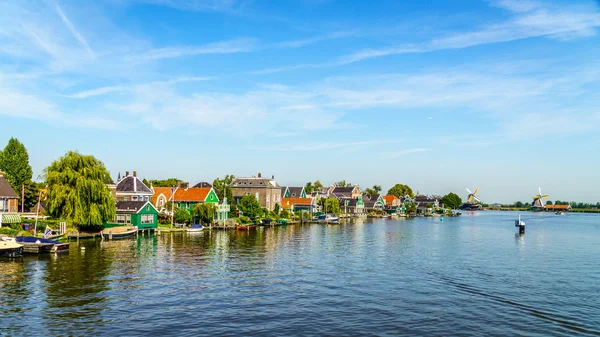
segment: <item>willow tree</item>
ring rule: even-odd
[[[102,162],[94,157],[71,151],[52,163],[46,170],[46,175],[48,187],[48,196],[47,211],[53,217],[66,220],[82,229],[93,229],[114,218],[116,210],[113,195],[105,183],[110,179],[109,173]]]
[[[199,219],[203,224],[205,223],[209,223],[213,220],[217,210],[214,204],[212,203],[200,203],[195,206],[193,210],[194,216],[199,218]]]

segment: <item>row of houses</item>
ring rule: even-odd
[[[329,211],[319,206],[319,198],[335,198],[339,200],[341,213],[358,215],[373,211],[385,211],[389,213],[405,213],[407,205],[414,203],[421,212],[432,211],[444,206],[439,203],[440,197],[417,195],[414,199],[407,196],[400,198],[392,195],[370,194],[362,194],[358,186],[332,186],[307,193],[304,187],[280,186],[274,178],[263,177],[259,172],[257,176],[235,179],[231,184],[234,205],[245,196],[253,194],[263,208],[272,211],[277,207],[294,212],[304,210],[313,213],[317,211]],[[168,204],[188,211],[193,214],[193,210],[196,205],[206,203],[214,204],[217,210],[215,220],[222,221],[229,219],[230,206],[227,200],[220,200],[216,191],[210,183],[201,182],[189,188],[189,183],[180,183],[174,187],[161,187],[147,186],[138,176],[135,170],[131,174],[127,171],[122,178],[120,172],[116,182],[108,181],[107,185],[111,191],[116,203],[116,215],[111,224],[130,224],[142,229],[156,228],[159,213],[171,214],[172,210],[167,208]],[[18,196],[0,172],[0,213],[18,213]]]

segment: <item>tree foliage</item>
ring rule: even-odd
[[[236,179],[234,175],[226,175],[222,178],[216,178],[213,182],[213,186],[221,202],[226,195],[229,204],[230,203],[233,199],[233,195],[231,187],[232,182]]]
[[[382,188],[380,185],[375,185],[371,188],[367,188],[364,192],[368,194],[379,194],[381,192]]]
[[[110,175],[103,163],[94,157],[71,151],[52,163],[46,170],[48,189],[48,196],[47,211],[52,217],[66,220],[76,225],[80,228],[93,228],[113,219],[115,215],[115,202],[111,192],[104,182],[109,179]]]
[[[170,179],[158,180],[149,180],[143,179],[143,183],[148,187],[152,186],[157,187],[176,187],[180,181],[179,179],[175,178],[168,178]]]
[[[193,212],[195,217],[198,217],[202,224],[210,223],[213,220],[217,210],[215,205],[212,203],[201,203],[194,206]]]
[[[29,180],[24,183],[25,188],[24,189],[24,208],[33,212],[35,212],[34,206],[36,205],[40,196],[40,190],[38,186],[34,181]],[[41,201],[44,201],[45,196],[41,195]]]
[[[15,138],[11,138],[3,151],[0,151],[0,169],[3,173],[5,178],[15,191],[21,191],[22,185],[31,180],[33,172],[31,167],[29,164],[29,158],[28,153],[24,145]]]
[[[547,200],[546,205],[553,205],[553,202],[552,201],[548,201]]]
[[[280,212],[280,206],[277,202],[274,207],[274,210],[273,211],[275,215],[278,215]]]
[[[289,219],[291,215],[289,211],[285,209],[281,211],[279,215],[280,217],[285,219]]]
[[[417,209],[416,204],[412,203],[408,203],[410,204],[406,205],[406,213],[410,214],[415,213]]]
[[[174,217],[173,221],[176,223],[185,224],[189,224],[191,220],[192,217],[189,211],[185,209],[177,208],[176,208],[174,212]]]
[[[408,186],[403,184],[396,184],[390,189],[389,189],[388,193],[389,195],[393,195],[399,198],[403,197],[406,195],[410,196],[412,198],[414,197],[414,193],[412,189]]]
[[[457,209],[462,205],[462,199],[457,194],[453,193],[448,193],[448,194],[441,198],[441,201],[446,208]]]
[[[316,180],[314,183],[308,182],[305,187],[305,192],[308,194],[318,191],[324,187],[320,180]]]
[[[351,187],[354,186],[350,183],[348,183],[344,180],[341,180],[341,181],[335,183],[334,185],[340,187]]]
[[[324,208],[327,213],[330,213],[338,215],[340,214],[340,203],[338,199],[336,198],[327,198],[325,201]]]
[[[261,206],[259,202],[254,195],[246,195],[241,198],[237,204],[238,208],[242,211],[244,216],[247,216],[251,218],[255,218],[259,216],[263,213]]]

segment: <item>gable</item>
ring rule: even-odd
[[[211,203],[218,203],[219,201],[219,199],[214,189],[212,188],[210,188],[210,190],[208,194],[206,196],[204,200],[204,202]]]

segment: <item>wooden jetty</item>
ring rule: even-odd
[[[50,252],[54,246],[54,244],[48,243],[35,243],[19,242],[23,247],[23,253],[29,254],[33,254],[50,253]]]

